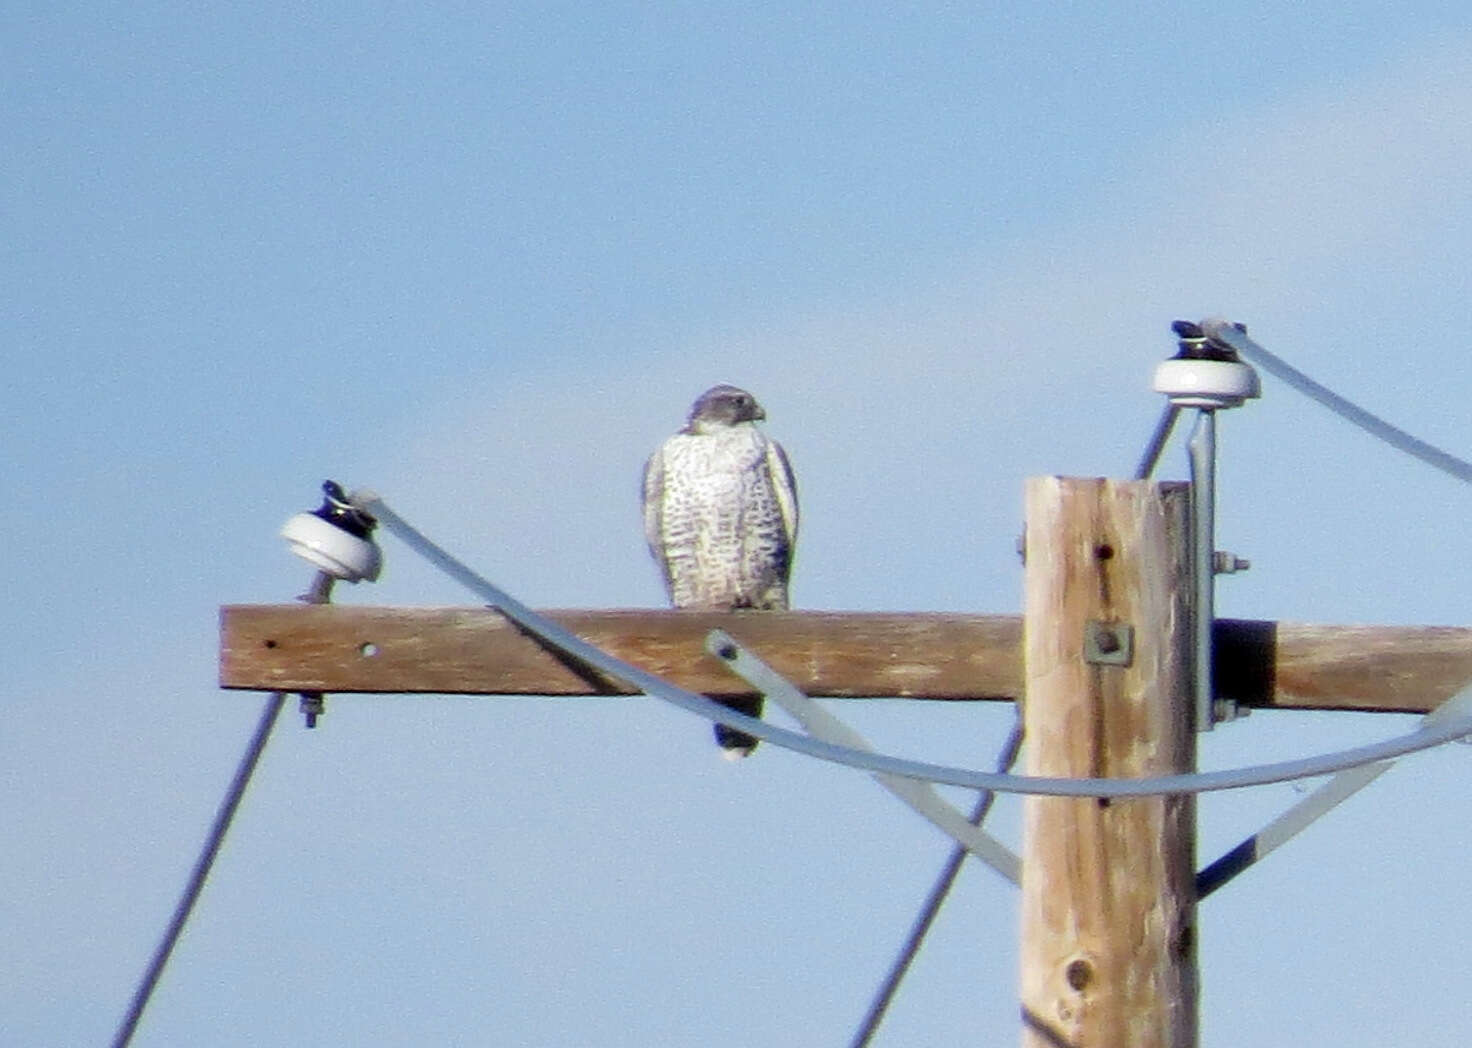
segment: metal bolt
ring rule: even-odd
[[[317,724],[317,719],[325,710],[324,695],[319,692],[301,693],[299,709],[304,716],[306,728],[315,728]]]
[[[1085,624],[1082,656],[1085,662],[1098,665],[1119,666],[1130,666],[1133,655],[1133,629],[1129,624],[1091,621]]]
[[[1213,703],[1213,720],[1218,723],[1225,723],[1251,715],[1251,709],[1242,705],[1233,699],[1217,697]]]
[[[1251,565],[1249,560],[1244,559],[1225,551],[1214,551],[1212,561],[1213,573],[1218,574],[1230,574],[1249,570]]]

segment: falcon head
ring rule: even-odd
[[[744,390],[724,383],[710,388],[693,403],[688,419],[687,432],[705,432],[720,426],[728,426],[765,419],[765,412],[753,396]]]

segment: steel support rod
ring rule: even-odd
[[[1198,901],[1205,898],[1288,841],[1368,785],[1393,766],[1393,760],[1361,766],[1339,772],[1281,815],[1202,870],[1197,876],[1196,884]]]
[[[1178,405],[1168,401],[1137,466],[1134,476],[1135,480],[1148,480],[1153,473],[1163,449],[1173,430],[1181,410]]]
[[[863,736],[807,696],[723,630],[712,630],[707,639],[706,650],[724,662],[730,670],[755,687],[769,700],[782,708],[812,736],[834,744],[872,753],[874,749]],[[874,772],[875,781],[1015,886],[1020,880],[1020,861],[1014,853],[940,796],[932,784],[915,779]]]
[[[254,731],[217,811],[206,841],[195,863],[166,928],[130,1001],[128,1009],[114,1036],[111,1048],[128,1048],[149,1002],[185,927],[193,912],[283,707],[286,693],[276,690],[264,703]],[[309,591],[297,598],[306,603],[325,604],[330,601],[334,578],[320,570],[315,574]]]
[[[1214,619],[1215,485],[1215,410],[1200,408],[1189,441],[1191,484],[1192,568],[1194,586],[1193,675],[1195,726],[1198,731],[1211,731],[1215,720],[1212,660],[1212,632]]]

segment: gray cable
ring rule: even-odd
[[[911,965],[962,867],[968,849],[958,843],[953,848],[912,925],[909,933],[887,976],[876,993],[850,1044],[850,1048],[866,1048],[870,1043]],[[1023,740],[1023,731],[1020,719],[1010,731],[997,760],[997,772],[1002,773],[1009,771],[1016,759]],[[971,824],[980,827],[989,813],[996,796],[993,790],[982,790],[969,819]]]
[[[112,1048],[127,1048],[173,950],[191,914],[284,703],[285,693],[276,691],[266,700],[254,732],[218,810],[205,845],[196,861],[184,890],[174,910],[166,930],[133,996],[127,1013],[120,1024],[112,1042]]]
[[[961,869],[967,850],[958,844],[952,851],[926,898],[884,981],[877,991],[850,1044],[850,1048],[867,1048],[875,1034]],[[1173,402],[1167,402],[1136,467],[1133,479],[1143,481],[1152,475],[1182,409]],[[1002,747],[995,768],[1000,773],[1009,772],[1017,757],[1023,738],[1020,716]],[[979,793],[970,821],[979,827],[988,815],[996,796],[994,791],[984,790]]]
[[[770,743],[809,756],[874,772],[892,774],[979,790],[1038,795],[1082,797],[1134,797],[1211,792],[1308,778],[1428,749],[1472,734],[1472,709],[1462,710],[1447,720],[1386,741],[1302,759],[1219,771],[1132,779],[1035,777],[983,772],[862,752],[818,740],[733,711],[703,696],[681,689],[642,669],[611,656],[497,588],[418,532],[373,493],[357,492],[351,501],[372,515],[410,547],[524,629],[566,655],[650,695],[705,718],[732,726]],[[1450,702],[1464,698],[1472,705],[1472,689],[1466,689]]]
[[[257,725],[217,812],[205,845],[197,859],[167,927],[133,996],[129,1008],[114,1037],[111,1048],[127,1048],[174,948],[195,906],[283,706],[286,693],[277,691],[271,694],[263,706]],[[320,570],[314,574],[309,590],[296,599],[309,604],[329,603],[335,580],[332,575]]]
[[[1233,350],[1267,370],[1292,387],[1384,442],[1464,482],[1472,483],[1472,464],[1406,432],[1340,396],[1291,366],[1250,339],[1244,330],[1221,317],[1203,320],[1200,326],[1209,339]]]
[[[1170,436],[1178,419],[1181,407],[1172,402],[1168,402],[1139,461],[1134,476],[1135,480],[1147,480],[1154,471],[1164,447]]]

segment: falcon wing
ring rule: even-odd
[[[664,481],[665,467],[662,447],[646,461],[641,487],[642,510],[645,536],[650,551],[659,566],[667,591],[672,591],[669,562],[666,553],[663,530]]]
[[[799,519],[799,511],[794,474],[784,449],[776,441],[767,440],[766,465],[779,506],[787,547],[787,572],[791,570],[792,552],[795,548]]]

